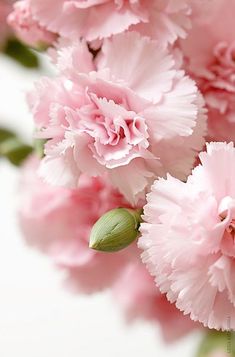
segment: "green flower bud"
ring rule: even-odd
[[[21,142],[18,138],[14,137],[10,137],[10,138],[0,143],[0,156],[7,158],[13,165],[18,166],[27,158],[30,153],[32,153],[32,147]]]
[[[123,249],[129,245],[138,237],[139,233],[139,228],[141,221],[141,216],[142,210],[135,211],[134,209],[118,208],[110,211],[103,215],[95,224],[92,229],[90,237],[90,248],[100,251],[107,252],[115,252]]]
[[[235,333],[232,331],[223,332],[214,330],[210,330],[206,335],[203,340],[197,354],[197,357],[210,357],[214,355],[216,353],[221,353],[221,355],[235,357]]]

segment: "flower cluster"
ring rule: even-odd
[[[51,257],[55,264],[67,272],[67,284],[75,290],[91,292],[110,287],[129,318],[139,316],[158,321],[169,340],[175,338],[202,324],[212,329],[235,330],[235,149],[233,143],[235,139],[235,36],[233,30],[235,0],[50,0],[20,0],[15,3],[13,12],[9,16],[9,22],[20,39],[34,47],[50,47],[47,53],[56,68],[55,76],[41,78],[27,97],[36,128],[35,138],[45,141],[43,156],[40,161],[33,155],[26,163],[22,171],[20,221],[26,241]],[[144,210],[141,223],[133,218],[133,229],[140,233],[140,238],[124,250],[107,254],[89,249],[89,238],[93,231],[92,227],[97,224],[101,233],[100,244],[107,239],[110,247],[122,222],[115,223],[103,238],[101,217],[109,211],[122,207],[127,212]],[[124,236],[129,231],[123,227]]]

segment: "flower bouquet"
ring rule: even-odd
[[[166,342],[170,342],[195,329],[203,329],[205,337],[197,353],[198,357],[235,356],[235,214],[235,36],[234,32],[235,0],[20,0],[11,5],[5,24],[22,46],[32,48],[50,58],[55,70],[51,75],[42,77],[26,96],[35,126],[33,145],[25,144],[17,135],[2,127],[0,133],[0,155],[21,167],[19,220],[25,242],[48,256],[58,268],[65,272],[65,286],[77,293],[92,293],[109,288],[128,320],[143,318],[159,324]]]

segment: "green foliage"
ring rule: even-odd
[[[7,129],[3,128],[0,128],[0,157],[7,159],[14,165],[16,166],[20,166],[23,162],[33,151],[33,147],[25,143],[20,139],[16,136],[16,134]]]
[[[223,332],[214,330],[212,330],[207,333],[202,342],[198,352],[197,357],[210,357],[210,355],[217,351],[222,353],[222,352],[229,357],[235,357],[235,333],[232,331]]]
[[[17,138],[16,137],[12,137],[3,141],[0,145],[0,156],[7,158],[12,164],[16,166],[20,166],[27,157],[32,153],[33,149],[30,145],[25,144]]]
[[[34,51],[30,49],[16,39],[9,39],[4,49],[4,53],[25,67],[33,69],[39,67],[39,60],[37,56]]]

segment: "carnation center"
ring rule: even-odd
[[[212,55],[212,62],[208,65],[206,74],[203,74],[199,81],[199,85],[201,90],[204,95],[206,102],[210,108],[218,110],[220,114],[224,115],[226,112],[228,121],[234,122],[235,120],[234,114],[235,106],[235,101],[234,97],[235,93],[235,41],[230,45],[224,42],[219,42],[214,48]]]
[[[215,47],[213,53],[214,60],[208,68],[213,76],[212,80],[209,83],[207,82],[206,86],[212,87],[216,89],[221,89],[225,90],[229,92],[235,92],[235,42],[229,45],[225,42],[219,42]]]
[[[134,112],[126,110],[123,106],[116,104],[112,101],[108,101],[104,99],[97,98],[95,95],[91,95],[92,103],[79,109],[79,115],[81,120],[79,126],[81,132],[89,136],[89,141],[88,146],[92,151],[94,157],[98,160],[100,164],[104,165],[110,168],[120,165],[125,165],[133,159],[137,157],[141,157],[149,145],[148,138],[147,127],[143,118]]]

